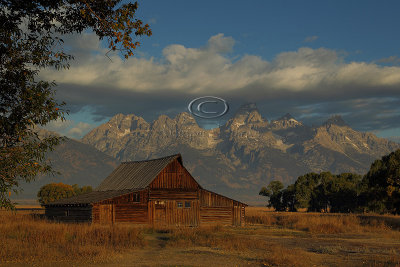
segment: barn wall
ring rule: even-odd
[[[176,159],[170,163],[164,168],[162,172],[158,174],[156,178],[152,181],[150,185],[149,184],[150,189],[175,189],[192,190],[196,190],[199,186],[198,184],[186,169],[181,165],[177,159]]]
[[[241,204],[240,204],[233,206],[233,225],[240,226],[244,225],[245,219],[245,205]]]
[[[147,205],[133,204],[115,204],[114,206],[115,222],[126,222],[137,223],[141,224],[148,223],[148,214]]]
[[[232,220],[233,212],[232,207],[200,207],[200,221],[201,225],[214,224],[226,224],[230,225],[232,224]]]
[[[239,202],[218,194],[202,189],[201,188],[199,193],[200,207],[200,220],[201,224],[214,224],[218,223],[225,224],[231,224],[239,226],[244,224],[245,209],[245,205]]]
[[[97,223],[101,222],[100,221],[100,205],[98,204],[93,204],[92,211],[92,222]]]
[[[206,190],[200,189],[200,205],[203,207],[232,207],[234,201],[228,198]]]
[[[60,221],[64,221],[68,222],[69,221],[74,222],[72,221],[79,222],[90,222],[92,218],[92,209],[91,205],[84,206],[80,206],[74,205],[76,206],[46,206],[45,209],[45,214],[46,218]]]
[[[198,192],[196,191],[186,191],[168,190],[153,190],[149,192],[149,198],[150,200],[159,199],[181,200],[198,199]]]
[[[108,223],[120,222],[143,223],[148,223],[148,211],[147,206],[148,194],[148,190],[143,190],[141,191],[127,194],[93,204],[92,214],[93,222]],[[139,201],[133,201],[134,197],[132,196],[137,193],[139,193]]]
[[[143,190],[141,191],[135,192],[123,195],[110,199],[104,200],[97,203],[100,204],[121,204],[132,203],[130,204],[136,203],[140,203],[144,204],[147,203],[148,196],[148,192],[147,190]],[[133,195],[138,193],[140,198],[139,202],[133,201]]]
[[[199,201],[195,199],[177,200],[169,200],[151,200],[148,205],[149,209],[149,221],[156,225],[180,225],[195,226],[199,225],[199,214],[200,210],[199,205]],[[185,207],[185,203],[190,203],[190,207]],[[182,203],[182,207],[178,207],[178,202]]]

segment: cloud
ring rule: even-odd
[[[43,128],[50,131],[58,132],[62,132],[71,126],[73,122],[70,120],[64,120],[59,119],[51,121],[47,124]]]
[[[76,60],[72,62],[70,70],[60,71],[47,70],[40,72],[43,78],[56,81],[59,85],[57,89],[57,97],[67,102],[75,113],[85,106],[93,106],[95,115],[107,117],[120,112],[144,114],[148,118],[154,118],[157,113],[186,111],[187,103],[197,96],[212,95],[224,97],[233,104],[254,101],[274,108],[264,108],[272,114],[278,111],[282,114],[293,111],[305,111],[302,107],[310,106],[313,111],[310,116],[324,116],[331,110],[335,115],[340,107],[348,113],[355,112],[362,114],[364,121],[375,117],[373,112],[385,109],[387,105],[391,106],[390,98],[398,102],[400,98],[400,66],[382,66],[377,63],[359,62],[346,62],[345,54],[332,49],[301,47],[296,50],[279,53],[270,62],[257,55],[233,55],[235,42],[233,38],[218,34],[210,37],[206,44],[199,48],[186,47],[180,44],[173,44],[164,48],[161,58],[134,57],[126,61],[114,54],[110,55],[111,60],[104,56],[107,50],[101,47],[97,39],[93,34],[85,33],[82,37],[72,36],[66,41],[73,54],[77,53]],[[388,117],[380,123],[377,118],[373,124],[377,128],[391,126],[390,120],[397,119],[398,109],[388,110]],[[366,128],[361,123],[361,117],[355,122],[361,128]],[[79,129],[83,130],[79,127],[73,133],[79,135]],[[356,105],[365,105],[366,111]]]
[[[400,63],[400,58],[396,56],[389,56],[391,57],[384,58],[377,60],[377,63],[391,64],[395,65],[399,65]]]
[[[49,79],[53,78],[59,83],[92,86],[106,86],[115,90],[123,90],[136,92],[169,91],[177,91],[195,94],[205,94],[211,91],[218,93],[227,93],[240,90],[244,93],[256,87],[264,95],[277,91],[297,92],[324,91],[325,96],[338,91],[347,92],[373,91],[377,93],[376,87],[380,87],[380,93],[393,92],[393,88],[400,86],[400,67],[386,66],[363,62],[355,62],[345,63],[343,56],[336,51],[324,48],[314,49],[306,47],[300,48],[296,51],[279,53],[272,62],[268,62],[255,55],[245,55],[234,61],[224,54],[233,50],[234,40],[230,37],[225,37],[222,33],[209,38],[206,46],[202,48],[189,48],[178,44],[170,45],[163,49],[163,58],[159,60],[152,58],[133,58],[127,61],[123,60],[116,55],[110,57],[112,62],[101,53],[83,56],[78,58],[72,65],[69,71],[57,71],[47,70],[42,73],[43,77]],[[83,49],[74,49],[86,52],[93,42],[93,38],[85,34],[84,41],[80,41],[76,44]]]
[[[231,37],[226,37],[221,33],[211,37],[208,41],[206,52],[207,50],[214,53],[226,53],[231,52],[235,43],[234,39]]]
[[[69,119],[62,121],[61,119],[57,119],[57,120],[52,121],[47,124],[43,128],[50,131],[56,132],[62,135],[64,135],[71,138],[79,139],[81,138],[87,133],[91,130],[97,126],[95,125],[83,122],[76,122],[72,120],[67,120]]]
[[[315,36],[309,36],[304,39],[303,42],[308,43],[310,43],[315,41],[320,37],[313,35]]]
[[[68,131],[66,135],[69,137],[75,138],[78,139],[82,138],[83,136],[95,127],[96,126],[87,123],[81,122],[79,122],[70,129]]]

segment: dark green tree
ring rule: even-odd
[[[311,195],[309,203],[309,206],[307,210],[313,212],[328,212],[330,208],[329,195],[329,190],[328,186],[335,178],[336,177],[329,172],[323,172],[319,174],[318,175],[317,181],[314,185],[314,188],[311,189]]]
[[[363,196],[364,203],[368,211],[383,213],[387,212],[396,214],[400,214],[400,149],[389,154],[374,162],[369,171],[363,178],[364,189]]]
[[[334,176],[334,178],[328,183],[327,188],[329,202],[330,208],[330,212],[346,213],[359,211],[363,210],[359,206],[360,204],[358,199],[361,191],[361,184],[362,176],[357,174],[349,173],[342,173],[342,174]]]
[[[269,197],[268,207],[272,207],[277,211],[282,211],[286,210],[282,203],[282,199],[283,193],[282,188],[283,190],[284,186],[280,181],[273,180],[275,181],[271,181],[267,187],[262,187],[262,188],[259,193],[259,195]]]
[[[282,192],[282,205],[283,209],[292,212],[297,211],[295,204],[296,204],[295,191],[295,187],[293,183],[292,185],[290,185],[285,189]]]
[[[313,196],[313,192],[316,186],[317,187],[318,186],[320,179],[320,175],[316,173],[308,173],[300,177],[299,176],[294,185],[295,197],[295,207],[297,210],[301,208],[304,208],[309,209],[310,205],[310,202]]]
[[[19,181],[31,181],[37,174],[52,173],[51,167],[45,160],[45,153],[63,140],[56,136],[49,136],[41,139],[34,130],[34,126],[42,126],[56,119],[63,119],[66,112],[63,108],[63,104],[56,101],[54,95],[54,81],[43,81],[39,79],[38,74],[41,69],[51,67],[58,69],[68,68],[68,61],[74,57],[64,52],[62,36],[66,34],[81,33],[86,30],[92,30],[101,40],[105,38],[111,51],[116,51],[126,58],[132,56],[139,43],[133,36],[152,35],[148,25],[136,18],[137,3],[127,3],[120,0],[36,0],[32,1],[16,0],[0,0],[0,156],[0,207],[14,208],[9,198],[9,191],[18,189]]]

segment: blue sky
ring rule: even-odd
[[[400,136],[400,38],[398,33],[400,2],[395,1],[175,1],[139,1],[138,17],[151,25],[153,36],[139,39],[142,43],[134,58],[124,61],[114,54],[112,62],[103,55],[107,51],[92,33],[66,37],[66,43],[76,57],[69,70],[56,73],[49,70],[42,73],[43,77],[56,80],[59,99],[67,102],[70,113],[66,123],[54,122],[48,128],[78,139],[93,128],[118,113],[133,113],[151,121],[161,114],[166,114],[172,117],[180,112],[187,111],[186,106],[193,98],[204,95],[214,95],[225,98],[232,106],[231,112],[244,102],[256,102],[263,116],[270,120],[278,118],[288,112],[308,124],[317,124],[338,113],[356,130],[371,131],[382,137]]]
[[[152,26],[154,34],[151,38],[145,39],[141,50],[147,52],[151,55],[159,56],[163,47],[177,43],[189,47],[199,47],[211,36],[222,33],[227,36],[231,36],[236,40],[235,53],[240,54],[256,54],[269,61],[281,52],[297,50],[301,45],[315,48],[324,47],[342,51],[347,54],[347,60],[373,61],[399,54],[399,46],[400,40],[397,31],[400,21],[398,14],[400,6],[399,1],[387,1],[383,3],[379,1],[250,1],[246,2],[240,1],[141,1],[139,15],[143,16],[147,21],[155,22]]]

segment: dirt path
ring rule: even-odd
[[[265,229],[258,233],[250,233],[243,229],[232,230],[232,234],[252,239],[256,242],[268,240],[269,245],[284,248],[274,252],[279,259],[274,261],[280,264],[268,264],[268,258],[271,253],[267,251],[229,251],[207,247],[172,247],[167,243],[170,237],[169,233],[155,233],[146,235],[147,247],[125,255],[111,266],[237,266],[291,266],[292,258],[286,263],[284,254],[292,254],[300,258],[300,263],[295,265],[310,266],[391,266],[398,260],[390,259],[395,255],[396,259],[400,258],[400,240],[370,235],[331,235],[317,236],[299,231],[289,230]]]
[[[152,234],[146,234],[145,239],[148,245],[145,249],[138,249],[129,254],[125,254],[122,258],[118,259],[113,263],[104,264],[103,266],[138,266],[142,267],[147,266],[204,266],[208,267],[215,266],[260,266],[260,261],[256,258],[250,258],[252,256],[241,253],[223,251],[217,248],[197,247],[181,248],[166,246],[171,234],[167,233],[156,233]]]

